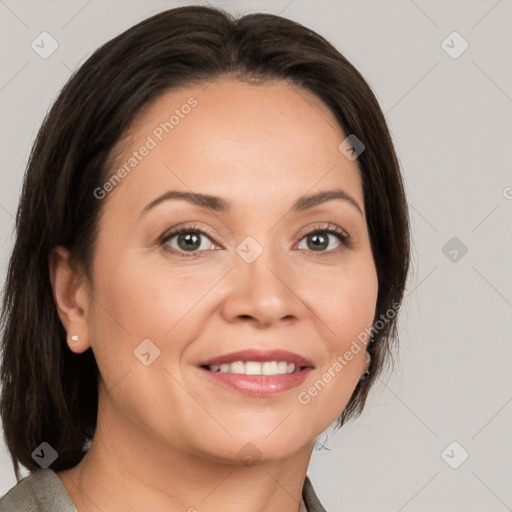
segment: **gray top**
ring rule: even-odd
[[[23,478],[0,499],[0,512],[77,512],[76,508],[56,473],[50,469],[40,469]],[[306,476],[302,494],[308,512],[327,512],[318,499],[308,476]]]

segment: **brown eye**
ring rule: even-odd
[[[201,244],[201,234],[197,232],[188,232],[182,233],[177,235],[177,244],[181,250],[189,251],[198,250]]]
[[[316,229],[306,234],[300,241],[305,240],[306,247],[299,245],[299,249],[305,249],[313,252],[322,253],[339,252],[336,248],[336,243],[334,240],[338,239],[339,245],[349,248],[351,247],[351,240],[348,234],[339,228],[320,229]]]
[[[308,241],[308,248],[314,251],[327,249],[329,244],[329,236],[325,233],[319,232],[307,234],[306,238]]]
[[[214,244],[212,241],[210,236],[202,230],[193,227],[187,226],[175,230],[167,234],[162,238],[161,243],[166,249],[184,256],[199,256],[199,253],[213,248]]]

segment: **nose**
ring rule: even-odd
[[[236,322],[245,322],[252,323],[257,328],[267,328],[275,323],[284,322],[291,322],[299,318],[305,307],[294,288],[297,282],[296,271],[279,255],[276,250],[265,249],[253,262],[249,263],[242,258],[236,255],[235,267],[229,274],[229,292],[225,298],[222,311],[225,320],[231,323]]]

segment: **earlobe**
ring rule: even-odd
[[[366,379],[369,375],[370,373],[369,368],[371,361],[371,356],[369,352],[367,350],[365,353],[365,362],[366,360],[365,372],[361,375],[360,380],[362,380]]]
[[[70,263],[70,254],[69,250],[61,246],[56,246],[51,252],[49,259],[49,270],[54,302],[60,319],[67,333],[67,343],[71,351],[78,353],[85,352],[90,346],[88,338],[87,308],[85,282],[74,272]]]
[[[76,334],[69,334],[68,332],[68,337],[67,342],[68,346],[72,352],[77,353],[81,353],[88,349],[90,345],[84,336]]]

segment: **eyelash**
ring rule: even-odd
[[[214,236],[205,230],[193,225],[189,225],[187,226],[183,226],[167,233],[161,238],[160,243],[165,249],[173,254],[179,254],[183,257],[200,257],[202,252],[209,252],[207,251],[198,251],[187,254],[186,252],[176,252],[177,250],[168,246],[166,242],[178,235],[185,233],[198,233],[208,238],[218,246]],[[342,229],[336,226],[330,225],[332,227],[320,226],[315,226],[312,230],[306,232],[300,236],[299,243],[304,238],[309,235],[320,233],[332,234],[338,238],[342,245],[348,249],[351,249],[353,245],[351,237]],[[321,251],[317,251],[307,250],[310,252],[320,256],[328,256],[340,252],[339,250]]]

